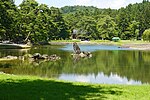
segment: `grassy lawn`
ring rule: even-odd
[[[74,40],[52,40],[49,42],[80,42],[80,40],[76,39]]]
[[[8,75],[4,74],[0,74],[0,100],[86,100],[84,99],[91,100],[150,100],[150,85],[111,85],[97,84],[93,84],[74,82],[68,82],[51,79],[41,78],[36,77]]]
[[[150,43],[150,42],[138,40],[133,41],[135,40],[121,40],[117,42],[115,42],[108,40],[90,40],[90,43],[100,43],[104,44],[102,43],[107,44],[115,44],[119,45],[126,44],[141,44]],[[61,43],[65,42],[70,43],[74,42],[78,42],[79,43],[83,41],[81,41],[77,39],[78,40],[53,40],[49,42],[57,42],[55,43],[63,42]],[[87,43],[88,43],[88,42],[87,41]]]

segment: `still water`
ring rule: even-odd
[[[90,58],[84,58],[74,59],[71,55],[73,52],[72,44],[66,44],[68,45],[60,46],[44,46],[34,47],[30,49],[24,49],[20,50],[16,49],[0,49],[0,57],[4,57],[10,55],[17,56],[21,56],[27,54],[32,54],[37,53],[46,54],[50,55],[55,54],[61,57],[61,59],[57,61],[38,61],[34,62],[29,60],[23,60],[25,61],[20,60],[0,62],[0,71],[11,74],[20,75],[31,75],[43,77],[53,78],[70,81],[74,81],[85,82],[94,83],[115,84],[149,84],[150,82],[150,60],[149,62],[150,56],[150,51],[144,51],[134,50],[127,48],[118,48],[117,46],[103,45],[79,45],[82,51],[88,51],[92,53],[92,57]]]

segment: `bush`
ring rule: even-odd
[[[146,29],[148,30],[145,30],[142,36],[143,40],[146,41],[150,41],[150,29]]]

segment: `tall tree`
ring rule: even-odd
[[[13,1],[14,0],[0,0],[0,39],[3,40],[12,40],[14,33],[15,35],[13,28],[14,23],[15,25],[14,20],[15,16],[15,12],[17,9]]]
[[[20,33],[21,31],[20,35],[21,33],[21,38],[18,38],[24,40],[25,40],[28,35],[30,35],[30,40],[35,41],[35,38],[32,37],[36,34],[34,30],[35,21],[36,17],[36,13],[38,10],[35,11],[35,10],[38,6],[38,3],[34,0],[23,0],[23,2],[19,5],[20,7],[20,16],[19,16],[20,18],[18,19],[19,23],[18,24],[20,25],[17,25],[21,27],[19,27],[20,29],[18,30],[21,30]]]
[[[52,7],[50,8],[51,14],[51,20],[54,25],[55,28],[57,28],[54,33],[53,36],[52,40],[53,39],[64,39],[69,38],[69,32],[68,27],[62,16],[62,15],[59,9],[54,7]]]
[[[98,22],[97,21],[97,26],[98,34],[97,34],[99,39],[103,39],[110,40],[113,38],[111,37],[118,36],[117,30],[117,26],[115,22],[114,23],[113,18],[108,15],[103,18],[100,18]]]

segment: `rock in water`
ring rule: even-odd
[[[75,41],[73,44],[73,48],[76,54],[80,54],[81,52],[80,48],[79,47]]]
[[[82,53],[79,47],[75,41],[73,44],[73,48],[75,52],[76,53],[71,55],[74,55],[72,56],[76,58],[79,57],[83,58],[86,57],[91,58],[92,56],[93,55],[89,52],[85,52],[83,51]]]
[[[41,54],[40,53],[36,53],[34,54],[33,54],[32,58],[36,59],[35,60],[40,58],[41,56]]]

